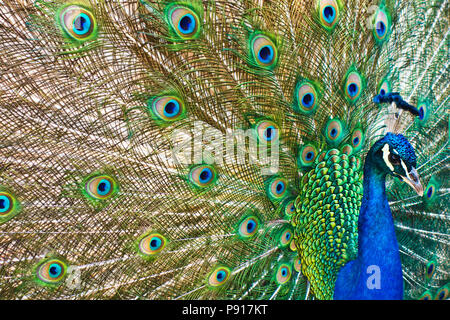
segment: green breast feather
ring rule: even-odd
[[[359,210],[363,193],[362,180],[362,171],[359,159],[353,156],[349,157],[335,148],[318,157],[316,167],[303,176],[299,195],[296,200],[297,211],[292,220],[295,230],[294,240],[300,255],[302,264],[302,272],[310,280],[312,287],[316,289],[315,295],[320,299],[332,299],[336,277],[339,270],[345,263],[356,258],[358,243],[358,235],[357,230]]]

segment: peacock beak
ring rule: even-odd
[[[424,189],[420,181],[419,176],[415,168],[413,166],[411,170],[408,174],[408,177],[401,176],[404,182],[405,182],[409,185],[416,191],[419,196],[423,196],[424,192]]]

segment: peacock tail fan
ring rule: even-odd
[[[387,132],[403,133],[416,149],[418,170],[426,187],[423,197],[413,195],[407,185],[392,177],[386,187],[395,224],[403,268],[405,299],[447,299],[449,278],[449,200],[448,27],[448,1],[352,0],[258,1],[195,1],[4,0],[0,5],[0,296],[10,299],[332,299],[337,272],[358,254],[358,216],[363,194],[362,181],[365,156],[372,144]],[[373,103],[373,96],[397,91],[420,111],[417,119],[392,105]]]

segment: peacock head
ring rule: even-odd
[[[372,161],[378,170],[385,174],[390,174],[399,177],[416,191],[421,196],[423,196],[424,190],[416,170],[416,157],[414,149],[406,138],[400,134],[387,133],[385,137],[375,143],[371,150],[372,156]]]

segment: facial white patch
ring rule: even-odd
[[[388,143],[387,145],[386,143],[382,149],[383,153],[383,159],[386,164],[391,171],[394,171],[394,167],[393,166],[390,162],[388,156],[389,158],[390,152]]]
[[[401,164],[405,172],[405,176],[408,177],[409,173],[407,169],[407,167],[402,159],[401,160]]]

